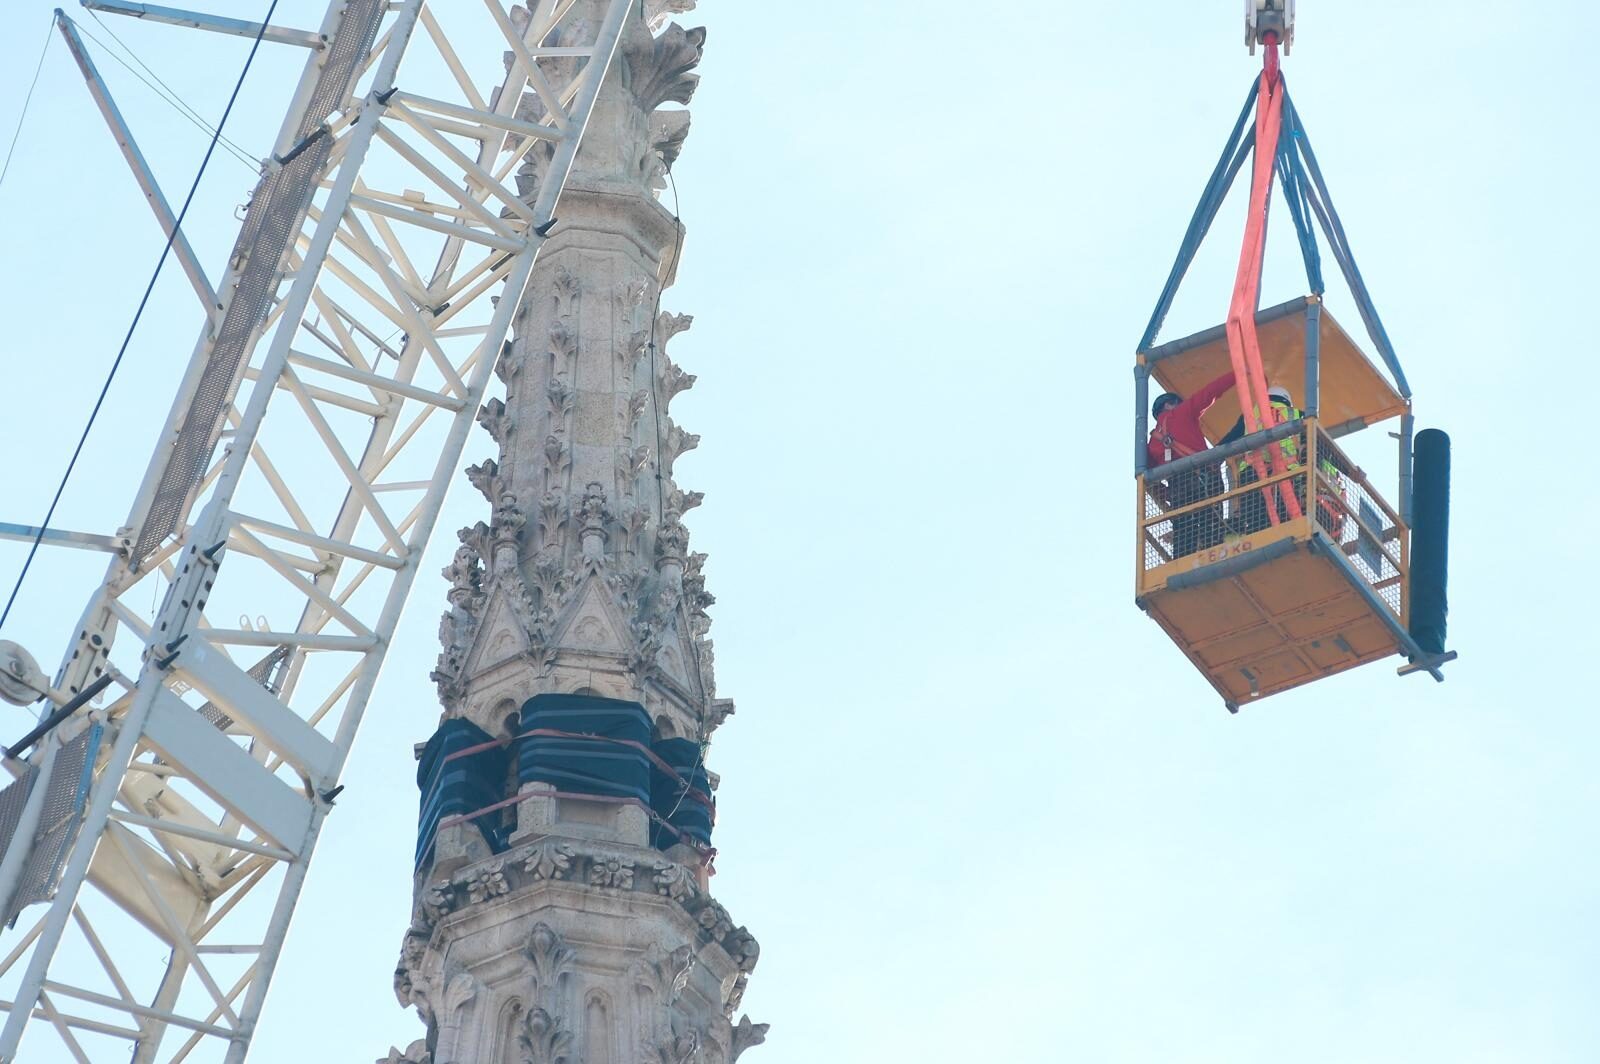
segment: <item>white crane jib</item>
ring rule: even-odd
[[[69,21],[60,21],[87,83],[204,307],[205,322],[126,525],[110,537],[0,525],[0,535],[108,552],[112,559],[75,632],[28,750],[6,758],[16,780],[0,794],[0,915],[19,918],[0,955],[0,1062],[122,1059],[132,1041],[134,1061],[244,1059],[322,822],[435,520],[619,41],[639,0],[540,0],[509,10],[502,0],[333,0],[315,33],[118,0],[85,0],[99,10],[311,50],[221,282],[207,279]],[[39,681],[14,654],[12,693]],[[289,623],[221,622],[245,612]],[[152,584],[165,596],[151,621]],[[499,80],[486,95],[474,79]]]

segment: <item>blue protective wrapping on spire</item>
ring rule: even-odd
[[[651,723],[640,703],[596,696],[571,694],[540,694],[528,700],[521,709],[521,737],[518,741],[517,766],[519,783],[540,782],[570,793],[634,799],[648,805],[650,798],[650,762],[645,752],[651,739]],[[537,731],[563,732],[568,736],[529,735]]]
[[[504,799],[507,788],[508,755],[503,746],[491,745],[492,737],[468,720],[455,718],[444,721],[425,747],[417,769],[417,782],[421,793],[415,865],[419,871],[430,859],[439,822],[449,817],[477,812]],[[472,821],[494,852],[505,848],[495,815],[486,815]],[[476,747],[484,747],[469,754],[451,756]]]
[[[675,738],[656,741],[651,750],[672,770],[670,774],[654,763],[651,770],[651,804],[653,811],[679,833],[703,844],[709,844],[714,820],[714,804],[710,801],[711,790],[700,743],[690,739]],[[683,840],[658,821],[652,824],[651,844],[663,850]]]

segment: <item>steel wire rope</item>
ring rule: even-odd
[[[99,17],[99,13],[92,8],[86,8],[90,16],[101,29],[158,85],[185,111],[192,115],[196,121],[204,122],[203,116],[183,99],[128,43],[115,32],[111,25]],[[225,136],[221,138],[223,145],[240,146],[229,137]],[[207,123],[206,128],[208,132],[213,132],[212,128]]]
[[[94,43],[109,57],[120,65],[192,125],[210,135],[219,135],[220,131],[209,124],[163,80],[124,42],[96,15],[95,20],[139,66],[150,74],[148,78],[135,69],[112,48],[81,24],[75,24],[79,33]],[[261,161],[250,156],[246,149],[225,136],[220,138],[222,146],[233,156],[255,172],[260,173]]]
[[[34,93],[44,62],[53,39],[57,16],[52,14],[47,30],[46,36],[33,76],[26,94],[19,118],[8,148],[3,166],[0,166],[0,186],[2,186],[11,164],[14,152],[26,120]]]
[[[233,109],[279,0],[271,0],[222,115],[167,239],[128,328],[45,515],[40,522],[16,581],[0,614],[1,630],[13,607],[43,538],[105,400],[150,298],[221,136],[221,131]]]

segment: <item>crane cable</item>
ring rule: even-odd
[[[82,36],[98,45],[106,55],[119,64],[188,122],[207,134],[219,134],[220,130],[214,128],[165,81],[91,9],[87,9],[95,22],[148,76],[135,69],[114,50],[82,24],[75,24],[76,29]],[[220,137],[221,146],[253,172],[259,172],[261,163],[236,142],[225,136]]]
[[[222,130],[233,109],[279,0],[271,0],[231,94],[180,210],[168,235],[161,253],[120,346],[44,518],[39,522],[28,553],[0,616],[0,629],[4,626],[33,562],[41,542],[106,398],[163,268],[222,134]]]
[[[47,33],[32,80],[27,91],[20,116],[8,147],[4,163],[0,168],[0,186],[2,186],[9,169],[16,146],[22,132],[44,61],[53,38],[57,15],[52,14]]]

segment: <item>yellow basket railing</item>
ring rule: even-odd
[[[1287,538],[1309,538],[1318,531],[1338,549],[1354,572],[1404,626],[1407,620],[1408,529],[1366,476],[1311,417],[1250,435],[1244,439],[1152,470],[1137,477],[1137,585],[1142,593],[1164,586],[1167,566],[1180,572],[1246,554],[1265,542]],[[1294,466],[1256,481],[1249,454],[1293,439]],[[1315,472],[1309,499],[1307,469]]]

